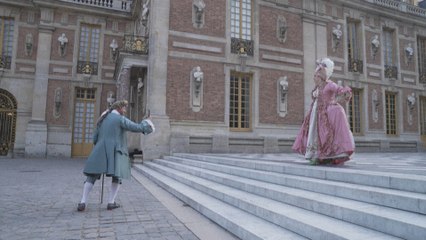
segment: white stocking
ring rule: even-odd
[[[111,204],[115,202],[115,199],[117,195],[119,188],[120,184],[118,183],[116,183],[112,182],[111,184],[110,195],[109,199],[109,203],[111,203]]]
[[[89,182],[85,182],[84,184],[83,195],[81,201],[81,203],[86,203],[86,202],[88,195],[92,189],[93,188],[93,184]]]

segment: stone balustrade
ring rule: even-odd
[[[73,3],[89,6],[97,7],[114,10],[122,11],[126,12],[130,12],[131,6],[131,1],[125,0],[60,0],[58,1]]]
[[[421,8],[407,3],[394,0],[365,0],[368,2],[376,4],[384,7],[398,10],[402,12],[404,12],[420,16],[426,17],[426,9]]]

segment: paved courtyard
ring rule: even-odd
[[[235,239],[229,234],[221,232],[220,228],[199,215],[186,215],[186,220],[180,217],[185,208],[195,212],[167,193],[159,194],[162,190],[157,186],[148,180],[142,184],[134,179],[124,181],[117,198],[122,207],[111,211],[106,210],[110,178],[105,178],[104,203],[100,205],[100,181],[97,181],[88,201],[88,205],[85,212],[76,212],[76,206],[81,197],[84,178],[82,171],[85,159],[16,159],[0,158],[0,240],[6,240],[51,239],[55,240],[64,239],[113,239],[117,240],[126,239],[158,240],[227,239]],[[426,176],[426,153],[421,153],[356,153],[351,161],[347,162],[342,168],[359,169],[374,171],[403,173]],[[235,157],[250,159],[263,159],[269,161],[280,161],[295,164],[308,164],[303,158],[296,154],[231,154]],[[166,203],[174,200],[175,209],[170,208]],[[207,222],[202,229],[196,227],[203,221]]]
[[[67,239],[115,239],[119,240],[132,239],[156,239],[160,240],[199,239],[144,187],[133,179],[123,183],[116,200],[124,207],[110,211],[106,210],[110,178],[105,178],[104,203],[100,205],[100,181],[96,182],[88,201],[88,205],[85,212],[77,212],[76,207],[81,197],[84,178],[82,171],[85,159],[8,159],[0,158],[0,239],[4,240]]]

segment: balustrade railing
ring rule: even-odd
[[[419,82],[425,84],[426,84],[426,72],[420,72],[419,77]]]
[[[231,38],[231,53],[238,54],[245,54],[249,56],[253,56],[254,42],[250,40],[246,40],[237,38]]]
[[[121,51],[133,53],[148,55],[149,44],[149,40],[148,37],[144,36],[130,35],[125,35],[124,38],[124,43],[123,47]]]
[[[386,78],[390,78],[397,79],[398,70],[396,66],[389,65],[385,65],[385,76]]]
[[[354,72],[363,73],[363,61],[358,59],[349,59],[349,64],[348,68],[349,72]]]
[[[89,75],[97,75],[98,73],[98,64],[97,62],[79,61],[77,63],[77,73]]]
[[[365,0],[368,2],[372,3],[388,8],[399,10],[399,11],[408,13],[420,16],[426,17],[426,9],[421,8],[414,5],[399,1],[393,0]]]
[[[4,56],[0,56],[0,68],[6,69],[10,69],[11,67],[11,56],[3,55]]]
[[[89,6],[97,7],[114,10],[122,11],[126,12],[130,12],[131,6],[131,1],[125,0],[60,0],[58,1],[73,3]]]

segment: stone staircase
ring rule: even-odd
[[[274,161],[238,158],[224,155],[177,154],[134,165],[134,171],[140,172],[208,218],[243,240],[260,239],[364,239],[426,239],[426,176],[379,172],[331,167],[311,166]]]

